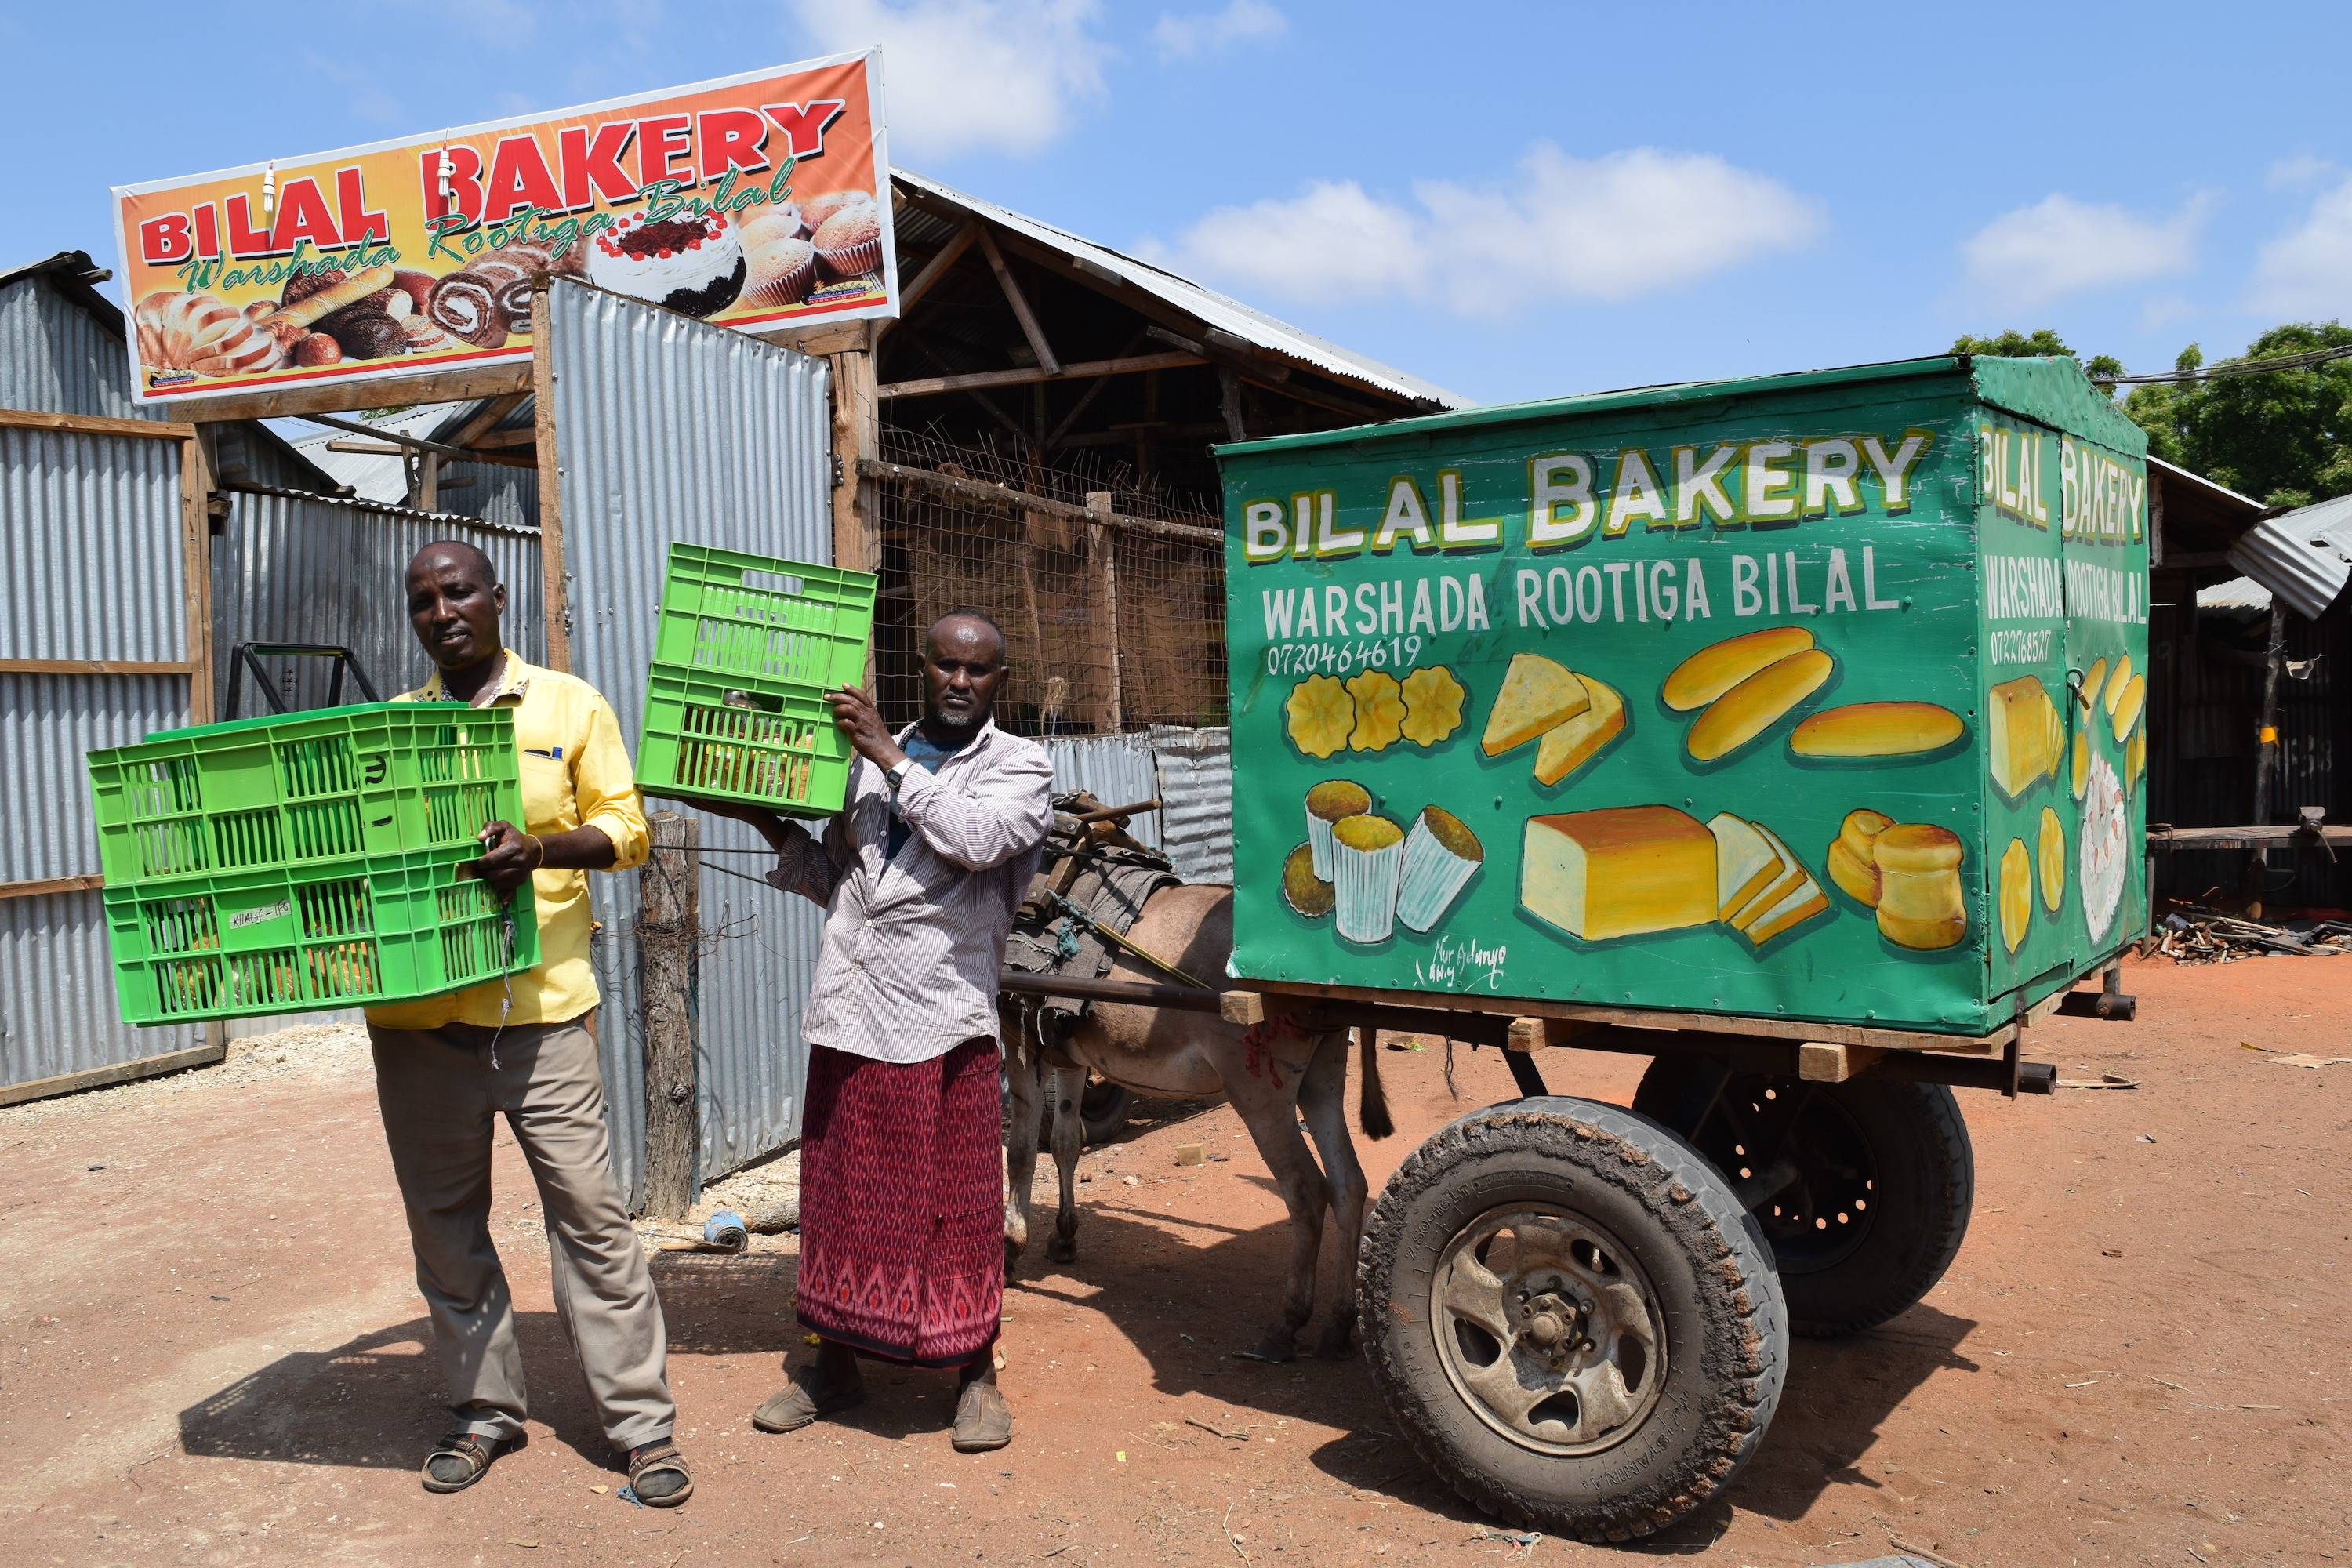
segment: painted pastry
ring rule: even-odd
[[[1345,817],[1332,827],[1337,932],[1343,938],[1360,944],[1386,941],[1392,932],[1402,859],[1404,831],[1391,820],[1363,813]]]
[[[209,376],[242,375],[273,368],[284,363],[287,350],[263,322],[256,322],[232,305],[208,294],[163,290],[150,294],[139,302],[135,313],[141,363],[151,369],[188,371]]]
[[[1406,715],[1399,681],[1382,670],[1364,670],[1345,683],[1355,707],[1355,723],[1349,741],[1350,750],[1377,752],[1398,741]]]
[[[2006,952],[2015,954],[2030,924],[2032,896],[2032,876],[2029,852],[2021,838],[2012,837],[2000,863],[1997,894],[2000,934]]]
[[[1372,797],[1361,785],[1347,780],[1328,780],[1307,791],[1305,805],[1312,868],[1317,877],[1329,881],[1334,876],[1331,851],[1333,825],[1346,817],[1369,812]]]
[[[1412,669],[1403,679],[1401,692],[1407,714],[1401,731],[1402,738],[1426,749],[1448,738],[1460,726],[1466,692],[1445,666]]]
[[[1529,653],[1514,654],[1490,711],[1481,744],[1486,755],[1496,756],[1538,737],[1590,708],[1591,694],[1570,668],[1544,656]]]
[[[1414,931],[1424,932],[1435,925],[1484,861],[1484,849],[1478,838],[1459,818],[1433,805],[1423,808],[1408,836],[1403,850],[1395,917]]]
[[[823,265],[835,278],[847,279],[878,271],[881,265],[881,233],[878,210],[869,205],[844,207],[817,227],[812,242]]]
[[[1897,824],[1877,833],[1873,843],[1873,858],[1881,879],[1876,923],[1883,937],[1899,946],[1918,951],[1937,951],[1957,945],[1967,933],[1968,917],[1958,873],[1966,850],[1957,834],[1933,824]]]
[[[801,303],[815,279],[816,258],[814,245],[794,232],[802,227],[797,216],[771,211],[742,226],[741,237],[748,261],[743,300],[748,303],[770,308]]]
[[[1587,693],[1588,705],[1585,710],[1542,734],[1532,773],[1538,784],[1550,787],[1594,759],[1625,731],[1625,705],[1621,692],[1592,677],[1580,674],[1575,677]]]
[[[1827,680],[1834,667],[1831,655],[1819,649],[1806,649],[1783,658],[1749,675],[1712,701],[1692,725],[1686,738],[1686,749],[1695,761],[1711,762],[1744,747],[1811,696]]]
[[[1287,732],[1294,745],[1304,754],[1320,759],[1328,758],[1345,746],[1355,723],[1355,704],[1345,686],[1334,677],[1318,674],[1296,684],[1285,701]]]
[[[2036,864],[2040,891],[2044,908],[2054,915],[2062,906],[2066,881],[2065,844],[2062,821],[2054,808],[2043,807],[2039,823]]]
[[[2095,756],[2089,764],[2079,842],[2079,881],[2087,931],[2095,942],[2105,940],[2120,905],[2127,864],[2136,848],[2129,842],[2129,818],[2118,776],[2104,756]]]
[[[1330,914],[1335,905],[1335,892],[1330,882],[1317,873],[1313,865],[1313,851],[1310,844],[1301,843],[1286,857],[1281,884],[1285,900],[1302,918],[1320,919]]]
[[[709,317],[734,303],[741,294],[748,269],[740,233],[726,215],[708,213],[694,216],[680,215],[649,225],[641,213],[624,216],[613,228],[595,237],[588,260],[588,277],[597,286],[694,317]]]

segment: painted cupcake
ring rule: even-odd
[[[1374,943],[1388,940],[1392,931],[1403,852],[1404,830],[1392,821],[1368,813],[1348,816],[1333,826],[1332,855],[1335,864],[1336,929],[1341,937],[1359,943]]]
[[[819,195],[800,206],[799,215],[811,234],[841,211],[856,206],[873,207],[876,201],[871,192],[861,189],[845,189]]]
[[[1397,918],[1415,932],[1425,932],[1434,926],[1483,861],[1483,847],[1474,832],[1453,815],[1434,805],[1425,806],[1416,820],[1404,846],[1396,909]]]
[[[739,230],[724,214],[679,215],[651,224],[640,213],[625,216],[609,230],[595,237],[589,258],[589,278],[596,286],[693,317],[709,317],[734,303],[742,292],[748,268]]]
[[[743,297],[745,303],[767,307],[782,307],[802,303],[815,281],[816,252],[805,238],[769,237],[753,247],[751,235],[746,234],[748,268]]]
[[[881,232],[877,210],[870,205],[847,206],[824,221],[814,233],[813,243],[817,255],[832,276],[845,279],[878,271],[881,266]]]
[[[1306,813],[1313,875],[1328,882],[1333,879],[1332,837],[1333,825],[1346,817],[1369,812],[1372,798],[1361,785],[1344,780],[1328,780],[1311,787],[1306,797]]]
[[[1282,888],[1285,900],[1301,917],[1318,921],[1330,914],[1336,902],[1332,883],[1316,874],[1313,866],[1311,846],[1302,842],[1286,856],[1283,869]]]

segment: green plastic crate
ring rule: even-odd
[[[844,805],[852,749],[834,726],[824,690],[863,681],[877,587],[873,574],[685,543],[671,544],[638,749],[638,781],[646,793],[666,797],[751,803],[804,816],[833,815]]]
[[[524,821],[511,710],[438,704],[368,704],[158,732],[138,745],[88,752],[103,876],[110,889],[174,879],[446,847],[474,848],[480,827],[491,820]]]
[[[119,1005],[126,1022],[146,1026],[399,1003],[468,987],[529,969],[539,961],[540,941],[530,881],[507,898],[458,870],[474,855],[471,847],[371,857],[320,865],[274,867],[103,889]]]

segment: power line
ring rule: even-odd
[[[2104,386],[2163,384],[2183,384],[2306,368],[2352,356],[2352,344],[2254,361],[2234,362],[2196,370],[2137,375],[2093,376],[2094,384]]]

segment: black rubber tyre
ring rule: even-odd
[[[1434,1134],[1399,1166],[1370,1214],[1357,1275],[1362,1340],[1379,1389],[1418,1453],[1467,1500],[1494,1516],[1589,1542],[1624,1541],[1655,1532],[1723,1489],[1759,1447],[1786,1374],[1788,1334],[1781,1293],[1763,1239],[1710,1163],[1662,1127],[1621,1109],[1562,1097],[1524,1099],[1472,1114]],[[1545,1373],[1541,1344],[1557,1344],[1559,1319],[1520,1325],[1531,1306],[1582,1305],[1589,1314],[1567,1319],[1572,1334],[1617,1332],[1589,1310],[1617,1285],[1575,1302],[1580,1284],[1539,1273],[1573,1255],[1593,1275],[1616,1278],[1650,1312],[1654,1343],[1642,1347],[1638,1333],[1616,1338],[1618,1381],[1626,1404],[1592,1418],[1609,1430],[1587,1433],[1589,1382],[1512,1418],[1467,1386],[1480,1356],[1494,1355],[1487,1389],[1542,1394],[1548,1378],[1590,1376],[1593,1338],[1566,1345],[1586,1373]],[[1509,1342],[1477,1327],[1484,1305],[1454,1293],[1468,1258],[1468,1279],[1498,1279]],[[1488,1227],[1514,1215],[1530,1236],[1559,1226],[1539,1247]]]
[[[1106,1079],[1090,1077],[1081,1100],[1082,1149],[1111,1141],[1127,1127],[1137,1097],[1134,1090]],[[1055,1110],[1049,1084],[1040,1089],[1049,1096],[1039,1123],[1039,1151],[1050,1152]]]
[[[1955,1097],[1947,1086],[1865,1080],[1832,1084],[1735,1072],[1696,1128],[1676,1129],[1735,1182],[1770,1165],[1785,1152],[1800,1172],[1796,1183],[1759,1205],[1755,1218],[1773,1250],[1794,1332],[1811,1337],[1837,1337],[1875,1327],[1913,1306],[1944,1277],[1965,1237],[1973,1201],[1973,1149]],[[1634,1110],[1670,1124],[1687,1095],[1691,1076],[1710,1067],[1686,1056],[1654,1059],[1637,1089]]]

